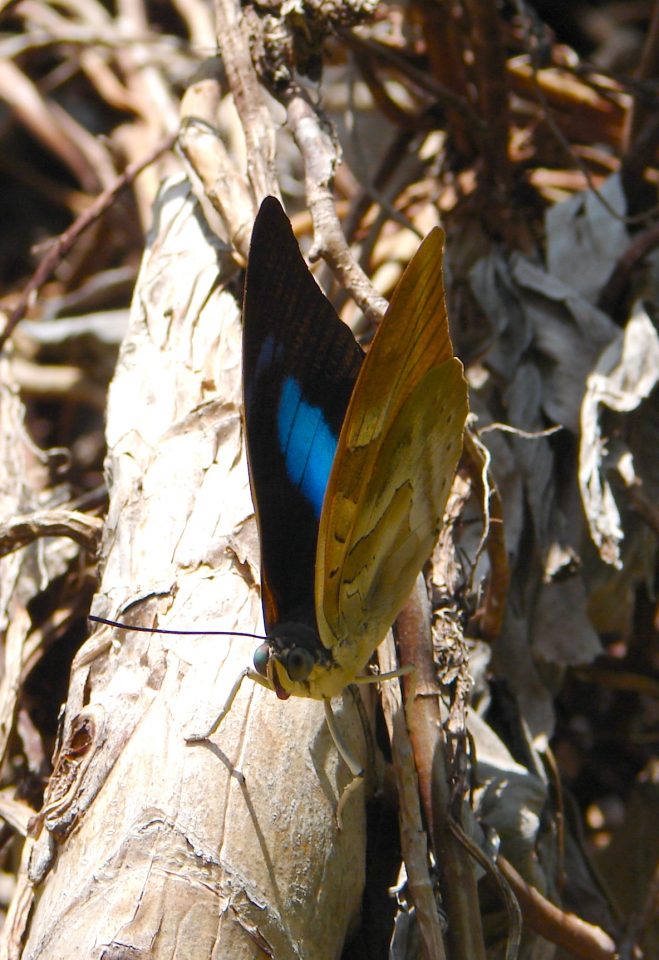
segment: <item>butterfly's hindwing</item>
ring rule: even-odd
[[[458,361],[452,360],[428,373],[410,396],[387,433],[379,454],[388,467],[380,482],[367,485],[359,502],[351,532],[351,545],[345,553],[336,588],[338,607],[335,622],[342,637],[357,633],[370,637],[371,644],[384,634],[409,595],[416,575],[431,552],[436,539],[461,447],[452,419],[466,416],[462,370]],[[444,407],[448,397],[451,408],[449,421]]]
[[[435,230],[423,243],[399,285],[355,385],[335,457],[320,526],[316,571],[316,609],[321,640],[333,649],[340,670],[362,669],[403,605],[425,560],[432,550],[460,454],[467,409],[467,392],[460,362],[453,357],[444,302],[441,264],[443,237]]]

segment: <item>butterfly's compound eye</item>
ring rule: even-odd
[[[270,647],[268,643],[262,643],[256,650],[254,654],[253,661],[255,669],[261,676],[266,677],[268,676],[267,670],[271,652]]]
[[[297,682],[305,681],[311,673],[315,663],[313,655],[307,650],[301,647],[294,647],[287,652],[284,661],[284,666],[290,679]]]

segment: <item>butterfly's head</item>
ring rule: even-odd
[[[258,647],[254,655],[254,666],[258,673],[269,680],[280,699],[286,699],[292,694],[310,696],[308,681],[315,667],[327,659],[328,653],[320,642],[317,631],[313,627],[298,622],[278,623],[269,635],[268,641]]]

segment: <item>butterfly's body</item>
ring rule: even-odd
[[[461,364],[453,357],[444,305],[441,273],[442,235],[436,230],[426,239],[399,286],[366,359],[348,327],[338,317],[306,267],[285,214],[277,201],[269,197],[261,206],[252,237],[245,294],[243,362],[246,433],[251,485],[260,535],[263,609],[268,641],[255,654],[256,669],[283,700],[291,695],[329,700],[363,674],[371,656],[404,603],[435,541],[460,451],[467,404]]]

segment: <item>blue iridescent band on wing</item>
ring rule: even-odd
[[[291,377],[287,377],[282,386],[277,419],[278,437],[281,449],[284,454],[287,474],[292,483],[299,489],[312,506],[317,517],[320,517],[326,487],[334,458],[337,442],[320,408],[309,404],[303,400],[299,384]]]

